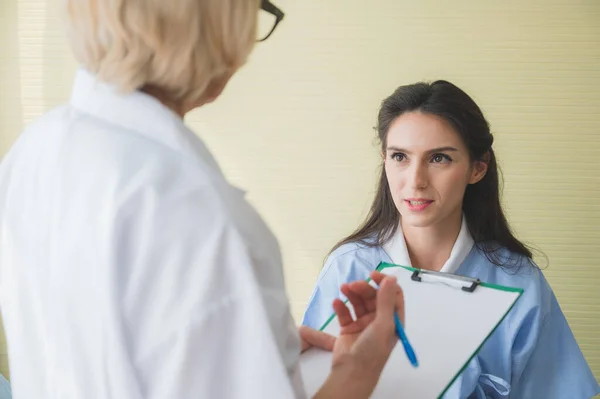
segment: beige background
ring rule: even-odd
[[[415,1],[393,0],[277,0],[287,17],[271,39],[257,47],[248,65],[233,80],[220,101],[188,116],[188,122],[211,147],[231,181],[248,191],[248,196],[279,237],[284,255],[287,284],[295,318],[300,318],[326,254],[333,243],[354,228],[364,215],[371,199],[378,162],[373,129],[378,103],[398,85],[439,78],[451,80],[473,96],[486,113],[497,139],[496,147],[505,178],[504,202],[512,225],[521,238],[538,246],[550,259],[545,271],[591,367],[600,379],[600,200],[600,2],[596,0],[496,0]],[[67,49],[61,26],[59,1],[31,0],[0,0],[0,156],[6,152],[24,125],[44,111],[68,99],[76,64]],[[0,371],[7,374],[7,363],[3,344]]]

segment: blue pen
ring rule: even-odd
[[[418,367],[418,363],[415,352],[410,344],[402,326],[401,322],[396,312],[394,310],[394,318],[396,334],[402,343],[403,347],[408,358],[413,367]],[[379,288],[376,283],[376,288]]]
[[[394,317],[396,333],[401,341],[404,348],[406,354],[413,367],[418,367],[418,362],[414,351],[412,347],[407,338],[398,316],[396,312],[394,312]]]

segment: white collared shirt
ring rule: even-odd
[[[0,300],[8,344],[14,398],[109,398],[130,399],[153,398],[286,398],[303,396],[298,365],[299,341],[285,292],[279,248],[273,235],[237,189],[227,183],[209,151],[173,112],[151,97],[140,92],[123,97],[85,71],[78,72],[70,104],[49,112],[25,131],[0,165]]]
[[[461,229],[452,249],[449,257],[440,270],[439,272],[454,273],[462,263],[471,251],[474,244],[474,241],[468,229],[466,219],[463,214]],[[412,266],[406,243],[401,226],[399,226],[395,233],[386,244],[383,245],[383,248],[386,253],[395,264],[406,266]]]

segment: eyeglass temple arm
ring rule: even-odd
[[[282,20],[284,16],[284,13],[277,7],[274,4],[267,0],[262,0],[261,5],[261,9],[262,9],[276,16],[277,20]]]

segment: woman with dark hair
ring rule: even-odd
[[[478,278],[485,282],[524,288],[523,296],[446,394],[445,398],[488,397],[587,399],[599,393],[599,387],[586,362],[551,289],[541,272],[533,262],[531,250],[516,238],[510,230],[500,202],[498,167],[492,146],[494,137],[480,108],[463,90],[446,81],[430,83],[419,83],[400,87],[382,103],[378,117],[378,137],[381,143],[383,164],[374,201],[365,222],[353,233],[339,242],[329,255],[308,305],[302,324],[318,329],[332,313],[331,303],[334,298],[344,297],[339,288],[342,283],[366,278],[381,261]]]

